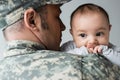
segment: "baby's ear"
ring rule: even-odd
[[[69,31],[71,34],[72,36],[73,34],[72,29],[69,30]]]
[[[109,31],[111,31],[111,29],[112,25],[110,23],[109,27]]]

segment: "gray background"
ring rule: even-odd
[[[120,29],[120,8],[119,10],[120,6],[120,0],[74,0],[70,2],[65,4],[61,7],[62,11],[63,11],[61,15],[61,18],[66,27],[66,29],[63,33],[62,41],[61,45],[62,44],[67,41],[70,40],[72,40],[72,38],[69,32],[70,27],[69,22],[70,22],[69,18],[70,20],[70,15],[72,12],[74,10],[80,5],[84,3],[94,3],[99,5],[103,7],[108,13],[110,17],[110,21],[112,25],[112,27],[110,35],[110,42],[118,46],[120,46],[120,35],[119,37],[120,33],[119,31]],[[2,52],[5,50],[6,46],[5,48],[6,44],[5,41],[2,35],[2,31],[0,29],[0,59],[2,56]]]

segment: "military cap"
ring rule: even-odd
[[[46,4],[63,4],[72,0],[0,0],[0,29],[3,28],[3,29],[19,20],[19,19],[23,18],[23,15],[24,11],[30,7],[36,8],[42,6]]]

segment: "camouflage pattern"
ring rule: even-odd
[[[120,80],[120,68],[117,66],[112,64],[106,59],[100,55],[95,54],[91,54],[87,56],[82,57],[82,56],[75,55],[66,53],[58,52],[54,51],[44,50],[45,48],[37,43],[35,43],[28,41],[13,41],[9,43],[7,52],[5,53],[6,55],[4,59],[0,60],[0,80]]]
[[[25,10],[31,7],[36,8],[37,8],[43,5],[48,4],[62,4],[67,2],[71,0],[0,0],[0,28],[2,28],[7,27],[7,26],[12,24],[19,20],[19,19],[23,18],[23,14]]]

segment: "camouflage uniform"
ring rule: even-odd
[[[108,60],[103,57],[99,55],[95,55],[95,54],[82,57],[82,56],[70,54],[59,52],[47,50],[45,50],[44,46],[40,44],[34,42],[19,40],[15,40],[17,41],[12,41],[8,43],[8,48],[6,52],[3,54],[5,54],[5,58],[1,60],[0,61],[0,80],[118,80],[120,79],[119,74],[120,76],[120,69],[118,66],[111,64]],[[68,1],[70,0],[1,0],[0,3],[0,27],[2,28],[4,27],[5,28],[10,25],[14,23],[18,20],[23,17],[24,10],[28,8],[29,7],[36,7],[47,4],[60,4]]]
[[[45,50],[44,46],[34,42],[20,40],[18,41],[13,41],[8,43],[8,48],[6,53],[5,51],[5,57],[4,59],[0,61],[0,80],[119,80],[120,78],[120,69],[118,66],[114,65],[113,65],[107,60],[101,56],[97,55],[89,55],[84,57],[71,54],[68,54],[60,52]]]

